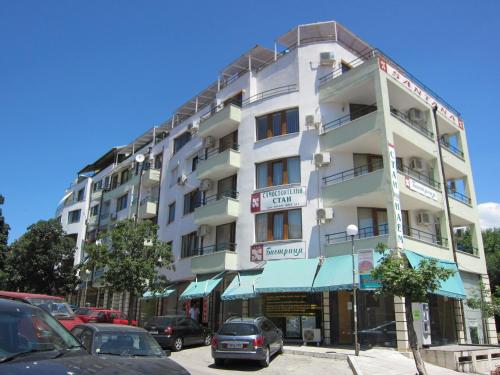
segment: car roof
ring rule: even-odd
[[[187,318],[186,316],[182,315],[159,315],[161,316],[156,316],[152,318],[172,318],[170,319],[177,318]]]
[[[83,327],[88,328],[96,332],[148,332],[142,328],[138,327],[119,324],[101,323],[86,323],[84,324],[79,324],[74,327]]]
[[[31,311],[39,309],[39,308],[33,305],[23,302],[10,299],[6,299],[0,298],[0,311],[17,311],[21,310],[26,311]]]
[[[260,316],[258,317],[231,317],[227,319],[224,323],[256,323],[260,320],[265,319],[265,317]]]
[[[0,291],[0,297],[14,298],[18,299],[37,298],[41,298],[59,300],[64,300],[62,297],[46,295],[44,294],[24,293],[20,292],[4,291]]]

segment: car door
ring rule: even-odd
[[[260,327],[263,334],[266,342],[270,349],[271,353],[271,354],[277,351],[277,331],[273,328],[274,324],[270,321],[266,319],[263,319],[260,324]]]
[[[189,319],[190,329],[190,336],[193,344],[196,344],[203,343],[204,339],[203,334],[203,329],[201,325],[197,322],[192,319]]]
[[[176,336],[181,336],[183,339],[184,345],[188,345],[192,344],[193,337],[190,334],[190,319],[186,318],[181,318],[177,321],[176,330],[173,331],[178,333],[177,334]]]
[[[89,329],[84,328],[79,334],[77,338],[89,353],[93,353],[92,352],[93,332]]]

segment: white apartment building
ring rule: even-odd
[[[86,223],[87,241],[95,240],[97,232],[126,217],[157,222],[161,240],[171,243],[176,271],[162,270],[173,283],[163,295],[141,300],[141,320],[151,315],[186,311],[193,302],[200,306],[202,322],[215,329],[231,315],[267,315],[283,330],[286,339],[302,341],[304,330],[312,330],[324,344],[352,344],[352,277],[351,238],[345,231],[350,223],[360,228],[353,241],[356,252],[360,340],[362,344],[392,346],[405,351],[408,341],[403,302],[398,299],[375,295],[376,284],[366,274],[379,256],[373,251],[379,242],[402,251],[414,267],[423,257],[437,258],[442,266],[457,269],[457,273],[429,297],[431,343],[497,343],[495,323],[459,301],[479,291],[479,280],[489,287],[465,130],[460,113],[399,65],[335,21],[298,26],[276,39],[274,50],[257,45],[219,72],[218,80],[177,109],[167,122],[148,131],[126,146],[115,148],[79,172],[88,174],[88,211]],[[127,309],[126,296],[111,296],[95,275],[86,297],[92,304]],[[466,229],[472,234],[472,247],[465,245],[461,237]],[[436,121],[431,107],[437,106]]]

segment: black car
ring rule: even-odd
[[[158,371],[145,368],[138,371],[116,361],[111,362],[89,355],[74,336],[69,333],[58,321],[45,311],[33,305],[15,301],[0,299],[0,375],[65,375],[69,374],[78,375],[156,375]],[[185,371],[176,374],[189,374]]]
[[[113,362],[117,361],[128,368],[137,370],[144,374],[150,372],[156,374],[164,373],[169,374],[188,374],[180,365],[168,358],[170,351],[164,352],[158,344],[148,332],[141,328],[125,325],[98,323],[89,323],[75,326],[71,331],[76,338],[80,341],[90,354],[105,360]]]
[[[151,319],[144,324],[144,328],[155,338],[162,348],[170,348],[175,351],[180,351],[184,346],[197,344],[210,345],[212,336],[211,331],[194,320],[181,315],[167,315],[165,316],[158,316]]]
[[[281,330],[275,326],[273,322],[264,317],[258,317],[256,318],[234,318],[228,319],[214,336],[212,342],[212,356],[216,365],[223,365],[226,359],[234,359],[257,360],[264,367],[269,366],[271,356],[276,353],[283,353],[283,334]]]

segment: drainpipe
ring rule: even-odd
[[[438,145],[438,150],[440,163],[440,167],[444,182],[443,186],[445,197],[446,209],[448,217],[448,225],[450,233],[451,238],[450,238],[452,249],[453,257],[458,269],[458,260],[456,250],[456,244],[454,239],[453,228],[451,213],[449,202],[449,197],[447,185],[447,181],[445,171],[442,150],[440,142],[440,135],[438,123],[437,112],[437,105],[433,105],[432,108],[433,115],[436,128],[436,134]],[[464,338],[467,343],[468,337],[465,320],[464,307],[463,300],[460,300],[459,304],[462,317],[462,321],[464,333]]]

